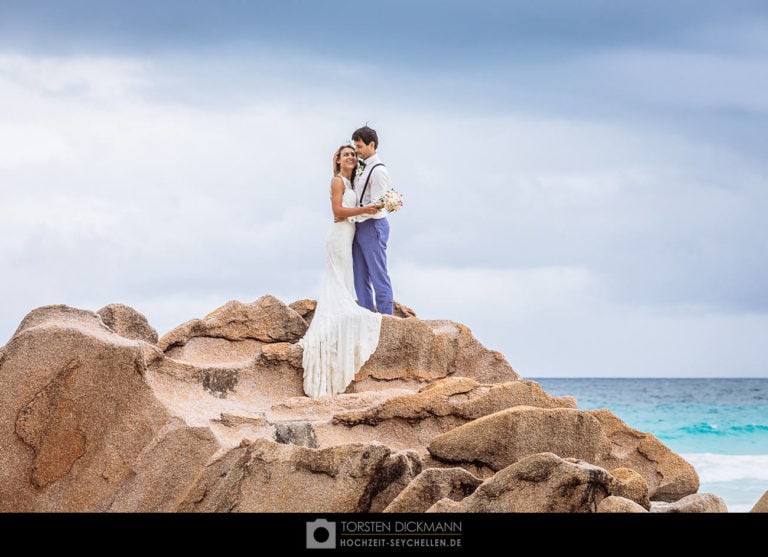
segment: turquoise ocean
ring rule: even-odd
[[[629,426],[640,431],[653,434],[663,443],[690,463],[696,470],[700,479],[699,493],[713,493],[725,500],[729,512],[748,512],[768,489],[768,378],[531,378],[542,386],[547,393],[554,396],[570,395],[576,398],[578,409],[608,408]]]

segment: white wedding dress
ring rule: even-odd
[[[382,316],[357,305],[353,279],[352,246],[356,225],[347,218],[331,225],[326,236],[326,266],[314,315],[304,337],[297,342],[303,349],[304,391],[307,396],[315,398],[344,392],[359,370],[378,347]],[[357,203],[357,196],[348,180],[342,177],[345,187],[342,202],[343,207],[354,207]]]

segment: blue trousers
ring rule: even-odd
[[[370,219],[356,224],[356,231],[352,248],[353,262],[354,284],[359,305],[372,311],[392,315],[393,311],[393,295],[390,278],[387,269],[387,255],[386,251],[389,234],[389,224],[386,218]]]

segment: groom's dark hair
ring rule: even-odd
[[[377,149],[378,147],[378,136],[376,131],[366,125],[366,126],[359,128],[353,132],[352,137],[353,141],[357,140],[361,140],[367,145],[373,142],[374,144],[374,148]]]

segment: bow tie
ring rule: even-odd
[[[366,163],[364,161],[360,160],[359,162],[359,166],[361,170],[364,170],[366,166]]]

